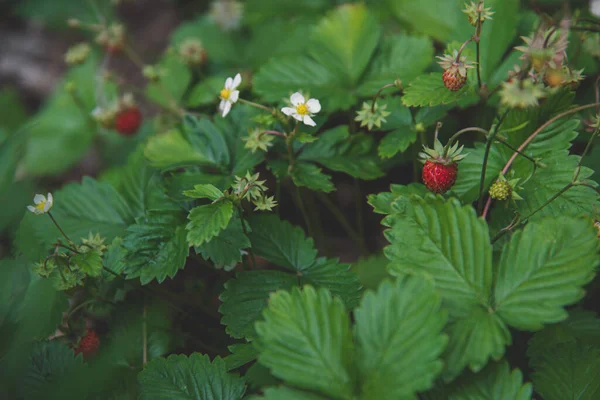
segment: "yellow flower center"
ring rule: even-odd
[[[231,93],[232,92],[228,89],[225,88],[221,90],[220,93],[221,98],[225,100],[229,99]]]
[[[303,116],[309,114],[309,112],[308,108],[305,104],[301,104],[296,107],[296,110],[298,114]]]
[[[37,210],[44,211],[45,205],[46,205],[46,201],[43,201],[38,204],[34,206]]]

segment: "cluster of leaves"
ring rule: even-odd
[[[96,123],[89,115],[102,97],[115,97],[124,90],[118,79],[107,80],[99,48],[81,65],[71,68],[52,96],[29,123],[13,92],[0,91],[0,199],[7,212],[0,215],[0,232],[7,239],[0,249],[0,398],[285,399],[295,400],[410,399],[595,399],[600,397],[600,321],[593,306],[598,289],[594,276],[600,261],[597,221],[598,191],[593,169],[598,167],[586,109],[573,107],[594,97],[596,88],[574,91],[572,85],[546,91],[541,105],[512,109],[498,99],[522,53],[512,48],[549,18],[521,8],[517,0],[487,0],[494,17],[476,28],[477,39],[465,43],[474,33],[457,0],[363,2],[267,0],[218,0],[208,12],[177,27],[164,54],[139,71],[149,80],[140,93],[161,109],[132,137],[122,137]],[[430,194],[424,186],[407,179],[416,169],[418,148],[467,127],[486,132],[485,141],[460,138],[468,156],[460,162],[457,182],[445,196]],[[354,224],[329,193],[354,184],[358,203],[365,202],[360,188],[367,181],[378,191],[390,181],[405,183],[367,197],[375,213],[381,215],[387,244],[381,255],[364,236],[380,234],[375,228],[365,233],[362,203]],[[54,189],[51,179],[76,165],[92,148],[105,166],[96,179],[87,177],[56,190],[51,215],[22,214],[36,188]],[[92,10],[73,6],[65,16],[32,0],[18,6],[19,13],[45,18],[52,26],[76,16],[78,25],[98,26],[97,13],[113,22],[118,14],[108,0]],[[447,90],[434,55],[436,47],[479,59],[462,90]],[[569,61],[590,75],[599,71],[592,28],[584,33],[570,31]],[[278,111],[293,92],[321,100],[316,129],[295,123]],[[366,258],[350,265],[348,253],[330,253],[318,231],[332,216],[346,232]],[[240,98],[225,119],[215,110],[225,77],[243,75]],[[484,192],[504,174],[517,185],[521,201],[485,204]],[[87,326],[94,326],[100,337],[99,353],[86,361],[73,351]],[[202,56],[194,62],[180,49],[191,41]],[[310,235],[290,222],[302,220]]]

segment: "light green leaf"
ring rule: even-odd
[[[361,384],[362,399],[386,399],[413,398],[416,392],[431,388],[436,377],[442,369],[442,363],[439,358],[447,342],[447,338],[441,333],[447,317],[440,309],[441,301],[432,284],[421,278],[398,279],[394,284],[388,280],[383,281],[376,292],[367,292],[358,308],[354,312],[356,322],[354,331],[357,342],[357,355]]]
[[[196,248],[196,251],[201,254],[204,259],[209,259],[214,263],[216,268],[223,268],[228,271],[234,268],[238,263],[242,261],[242,250],[252,247],[250,241],[243,231],[239,218],[233,217],[230,221],[226,228],[208,242]]]
[[[392,214],[393,212],[392,204],[399,198],[404,196],[409,198],[412,194],[422,197],[424,197],[431,193],[425,187],[425,186],[419,183],[410,183],[412,184],[404,185],[392,184],[390,187],[390,192],[383,192],[376,194],[372,194],[368,196],[368,203],[374,208],[374,212],[380,214]]]
[[[167,358],[158,358],[148,363],[138,377],[141,390],[140,399],[157,400],[165,399],[174,400],[185,400],[189,399],[204,400],[240,400],[245,392],[244,380],[236,375],[226,373],[226,364],[221,358],[217,357],[211,363],[208,356],[194,353],[189,356],[179,355],[172,355]]]
[[[224,73],[219,74],[210,76],[200,82],[191,90],[187,100],[187,106],[192,107],[208,106],[212,104],[217,104],[219,97],[220,90],[223,88],[225,80],[234,74],[229,75]]]
[[[191,78],[190,69],[179,59],[177,51],[165,52],[156,65],[165,72],[158,83],[149,82],[146,88],[146,93],[149,98],[157,103],[167,107],[171,107],[179,101],[184,93]]]
[[[599,398],[600,394],[600,346],[593,346],[572,342],[559,344],[532,360],[532,367],[534,371],[532,378],[536,391],[546,400],[559,400],[568,399],[591,400]]]
[[[331,73],[344,77],[344,81],[355,84],[367,66],[378,43],[381,33],[381,29],[377,20],[368,10],[364,4],[358,3],[354,4],[346,4],[335,9],[325,17],[321,21],[314,29],[312,44],[309,48],[312,56]]]
[[[304,392],[299,390],[282,386],[283,387],[271,388],[267,388],[264,393],[264,395],[259,397],[257,396],[250,397],[249,400],[279,400],[283,399],[288,400],[326,400],[326,398],[316,394],[308,392]]]
[[[154,136],[148,140],[145,150],[145,156],[153,166],[162,169],[172,169],[185,166],[200,165],[208,165],[213,164],[205,155],[194,149],[191,145],[183,136],[179,131],[173,130],[163,134]]]
[[[102,271],[102,258],[100,254],[97,250],[90,250],[84,253],[77,254],[72,257],[70,261],[72,265],[77,266],[82,272],[91,277],[96,277],[100,275]]]
[[[184,267],[189,252],[189,248],[184,227],[184,219],[182,215],[171,213],[151,213],[142,218],[138,219],[137,223],[129,227],[123,239],[122,245],[125,251],[124,257],[120,262],[124,264],[124,271],[128,279],[139,277],[143,286],[155,279],[160,283],[168,277],[173,278],[178,270]]]
[[[228,200],[222,200],[215,203],[199,206],[191,210],[188,216],[189,222],[186,227],[187,232],[187,240],[191,246],[199,246],[206,242],[210,241],[214,237],[221,231],[226,228],[233,214],[233,204]]]
[[[532,387],[530,383],[523,384],[523,375],[519,369],[515,369],[511,372],[509,364],[505,361],[498,363],[489,363],[487,367],[478,373],[466,373],[450,385],[435,390],[427,393],[423,396],[424,400],[472,400],[479,399],[502,400],[532,400]]]
[[[315,164],[308,162],[296,162],[290,174],[295,185],[301,187],[306,187],[315,191],[321,191],[328,193],[335,190],[335,186],[331,181],[331,176],[323,173],[321,168],[317,167]]]
[[[231,353],[233,353],[224,358],[225,363],[228,371],[238,368],[256,359],[258,355],[258,352],[252,343],[239,343],[227,347]]]
[[[336,171],[343,172],[360,179],[374,179],[383,175],[383,171],[378,167],[378,160],[373,150],[374,144],[372,137],[360,134],[349,135],[348,126],[342,125],[324,132],[319,136],[319,140],[313,143],[305,145],[298,158],[300,160],[317,162],[329,169]]]
[[[406,151],[410,145],[416,141],[417,136],[415,130],[408,127],[402,129],[398,129],[389,133],[383,138],[378,147],[378,153],[381,158],[390,158],[396,155],[397,153]]]
[[[0,91],[0,130],[4,130],[11,133],[19,128],[27,119],[27,112],[23,103],[20,95],[16,89],[10,86],[5,86]]]
[[[469,27],[466,16],[461,11],[464,2],[461,0],[448,0],[444,1],[432,0],[386,0],[394,16],[404,23],[409,25],[419,32],[429,35],[440,41],[448,40],[456,28],[461,23]]]
[[[268,271],[246,271],[237,273],[235,278],[228,281],[224,284],[225,290],[219,297],[223,303],[218,310],[223,315],[221,323],[227,326],[226,330],[229,335],[235,338],[252,340],[256,335],[254,325],[255,321],[259,320],[263,309],[267,306],[267,301],[270,293],[279,290],[291,289],[297,282],[296,276],[280,271]]]
[[[594,269],[599,263],[597,231],[588,220],[564,217],[560,219],[544,219],[536,223],[530,223],[521,231],[514,233],[509,244],[505,246],[499,263],[495,289],[495,308],[499,316],[514,327],[527,330],[537,330],[542,328],[543,324],[557,322],[566,318],[567,314],[564,306],[574,303],[585,295],[582,287],[594,277]]]
[[[211,184],[204,184],[202,185],[195,185],[193,190],[187,190],[183,192],[185,196],[193,198],[202,199],[209,199],[214,201],[223,196],[223,192]]]
[[[392,35],[385,38],[378,53],[373,60],[371,66],[368,70],[362,84],[357,88],[360,94],[366,96],[373,96],[382,87],[387,84],[393,83],[396,79],[400,79],[405,86],[411,81],[423,72],[424,69],[430,64],[434,54],[433,43],[429,38],[421,36],[410,36],[402,34],[403,35]],[[393,89],[387,89],[388,91],[393,92]],[[388,107],[388,112],[393,110]]]
[[[467,84],[458,91],[451,91],[444,86],[441,73],[434,72],[427,75],[423,75],[415,79],[409,86],[405,88],[402,100],[403,104],[407,106],[436,106],[436,105],[453,103],[464,99],[468,96],[472,94],[472,87]]]
[[[332,298],[329,292],[323,288],[317,291],[310,286],[305,286],[302,291],[296,288],[289,292],[281,291],[270,295],[268,308],[263,312],[264,321],[255,323],[258,336],[255,344],[259,350],[259,362],[270,368],[274,375],[297,387],[315,390],[334,399],[344,399],[351,398],[354,391],[354,383],[352,377],[352,356],[353,348],[350,321],[342,301],[337,298]]]

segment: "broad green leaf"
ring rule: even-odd
[[[193,399],[202,400],[240,400],[245,391],[244,380],[236,375],[227,373],[225,363],[221,358],[217,357],[211,362],[208,356],[194,353],[189,356],[179,355],[172,355],[167,358],[158,358],[148,363],[138,377],[141,390],[140,398],[156,400],[164,399],[175,400]]]
[[[233,214],[233,204],[228,200],[222,200],[211,204],[199,206],[191,210],[188,216],[189,222],[186,227],[187,233],[187,240],[191,246],[199,246],[206,242],[210,241],[214,237],[221,231],[226,228]]]
[[[409,198],[412,194],[422,197],[424,197],[430,193],[425,187],[424,185],[417,183],[413,183],[406,185],[391,184],[390,188],[390,192],[383,192],[376,194],[372,194],[368,196],[368,203],[374,208],[374,212],[380,214],[392,214],[393,212],[392,204],[399,198],[404,196]]]
[[[305,162],[301,161],[295,163],[290,173],[290,174],[295,185],[299,187],[306,187],[315,191],[321,191],[328,193],[335,190],[335,186],[331,181],[331,176],[323,173],[321,168],[310,162]]]
[[[421,278],[398,279],[395,283],[385,279],[376,291],[366,293],[359,307],[354,312],[356,322],[354,332],[357,342],[357,353],[358,367],[361,378],[362,399],[385,399],[414,398],[416,392],[431,388],[436,377],[442,371],[442,363],[439,358],[447,342],[447,338],[441,332],[446,320],[446,314],[440,310],[441,300],[430,283]]]
[[[273,376],[268,368],[257,362],[256,362],[249,367],[244,377],[250,388],[254,391],[264,388],[273,387],[282,383],[280,380]]]
[[[221,323],[227,326],[226,330],[229,335],[235,338],[253,339],[256,335],[254,324],[259,319],[263,309],[267,306],[267,301],[270,293],[279,290],[291,289],[297,282],[298,278],[293,275],[279,271],[246,271],[237,273],[235,278],[228,281],[224,284],[225,290],[219,297],[223,303],[218,310],[223,315]]]
[[[183,192],[185,196],[193,198],[202,199],[209,199],[214,201],[223,196],[223,192],[217,188],[213,185],[209,184],[203,184],[201,185],[195,185],[193,190],[187,190]]]
[[[373,96],[382,86],[392,83],[398,78],[406,85],[415,78],[422,73],[425,68],[430,64],[434,54],[433,44],[430,38],[422,36],[411,36],[402,34],[389,36],[384,39],[378,54],[374,58],[371,65],[368,70],[363,81],[358,90],[361,95],[368,96]],[[392,111],[389,106],[387,111]],[[386,89],[391,92],[394,89]]]
[[[288,400],[326,400],[326,398],[316,394],[282,386],[283,387],[271,388],[267,388],[265,391],[263,396],[254,396],[249,398],[249,400],[279,400],[283,399]]]
[[[316,142],[305,145],[298,158],[300,160],[317,162],[329,169],[336,171],[343,172],[360,179],[374,179],[383,175],[383,171],[378,167],[378,160],[373,150],[374,144],[373,139],[368,136],[360,134],[349,135],[348,126],[340,126],[329,130],[321,134]]]
[[[409,86],[405,88],[402,100],[403,104],[407,106],[433,106],[453,103],[463,99],[472,94],[472,87],[467,84],[458,91],[451,91],[444,86],[441,73],[434,72],[427,75],[423,75],[415,79]]]
[[[354,390],[352,358],[353,346],[349,320],[345,307],[340,299],[331,297],[330,293],[325,289],[316,290],[310,286],[304,286],[303,290],[295,288],[290,292],[281,291],[271,294],[268,307],[263,313],[264,320],[256,323],[258,337],[255,343],[259,351],[259,362],[270,368],[274,375],[295,386],[314,390],[334,399],[344,399],[351,398]]]
[[[465,16],[461,11],[464,2],[460,0],[449,0],[445,1],[431,0],[386,0],[394,16],[404,23],[408,24],[417,31],[431,36],[440,41],[445,41],[451,36],[455,29],[460,23],[470,27]]]
[[[386,122],[382,125],[381,130],[390,131],[380,142],[378,148],[379,157],[384,158],[390,158],[394,156],[399,152],[404,152],[411,144],[415,142],[417,137],[412,115],[409,108],[403,105],[401,97],[397,96],[391,98],[387,98],[382,101],[380,105],[386,105],[386,111],[390,112],[390,115],[386,117]],[[424,129],[424,124],[421,123],[421,127]],[[425,110],[429,108],[423,108],[419,110]]]
[[[381,158],[390,158],[394,156],[398,153],[407,150],[410,145],[416,141],[417,136],[415,130],[408,127],[392,131],[385,136],[380,143],[378,147],[378,153]]]
[[[186,237],[186,231],[184,227],[184,219],[182,215],[170,213],[150,213],[139,219],[137,223],[128,227],[122,243],[125,253],[122,262],[125,266],[124,271],[128,279],[139,277],[143,286],[155,279],[160,283],[168,277],[173,278],[179,269],[184,267],[189,251],[189,247]]]
[[[90,250],[84,253],[74,255],[71,259],[71,264],[78,267],[82,272],[91,277],[96,277],[100,275],[102,271],[102,258],[100,254],[97,250]]]
[[[588,220],[564,217],[560,219],[545,219],[529,224],[521,231],[514,233],[509,243],[505,246],[500,260],[496,279],[494,299],[496,311],[501,318],[514,327],[526,330],[540,330],[544,324],[561,321],[567,317],[564,306],[574,303],[583,297],[584,293],[582,287],[594,277],[594,269],[599,263],[597,231]]]
[[[357,275],[350,270],[350,264],[340,263],[338,259],[328,259],[324,257],[320,257],[309,267],[300,272],[301,274],[298,280],[299,285],[308,284],[317,287],[325,287],[335,296],[341,298],[348,309],[354,308],[358,303],[360,295],[360,284]]]
[[[348,109],[355,103],[356,97],[345,89],[342,83],[342,77],[328,70],[317,62],[306,56],[291,56],[274,58],[260,69],[253,78],[253,90],[267,102],[278,102],[287,98],[296,91],[309,92],[311,97],[319,99],[323,106],[323,110],[330,112],[340,109]]]
[[[591,400],[599,398],[600,394],[600,346],[594,346],[573,342],[559,344],[532,360],[531,366],[534,370],[532,378],[536,391],[546,400],[559,400],[568,399]]]
[[[208,106],[212,104],[216,104],[218,102],[220,90],[222,89],[225,81],[230,75],[223,73],[217,75],[213,75],[204,79],[194,86],[189,95],[186,102],[187,106],[192,107]]]
[[[70,370],[84,367],[83,359],[81,355],[76,356],[73,350],[63,343],[58,340],[47,341],[39,342],[34,345],[21,381],[19,387],[21,394],[25,398],[36,399],[46,398],[48,388],[52,382],[69,373]]]
[[[3,192],[9,188],[9,186],[13,184],[18,164],[23,154],[25,148],[27,135],[27,130],[19,131],[11,135],[5,140],[0,142],[0,191]]]
[[[376,289],[379,285],[381,281],[390,276],[386,268],[388,262],[383,254],[369,256],[368,258],[360,259],[352,265],[351,271],[357,274],[360,282],[363,287],[367,289]]]
[[[223,166],[230,166],[231,157],[228,146],[223,133],[214,123],[207,118],[201,118],[199,119],[189,116],[184,119],[184,134],[193,147],[208,158],[214,165]]]
[[[19,126],[25,122],[27,118],[27,113],[20,95],[16,89],[10,86],[6,86],[0,90],[0,129],[10,132],[16,131]]]
[[[492,267],[491,248],[487,226],[483,220],[479,219],[471,206],[462,206],[455,198],[445,201],[440,197],[428,197],[424,199],[415,196],[411,198],[400,197],[392,205],[393,214],[384,220],[384,224],[391,227],[385,234],[391,245],[385,249],[386,256],[392,261],[388,269],[392,275],[402,276],[406,274],[423,274],[434,280],[435,284],[452,316],[466,315],[474,306],[488,307],[492,283]]]
[[[227,272],[234,268],[238,263],[242,261],[242,250],[252,247],[250,241],[244,232],[239,218],[233,216],[226,228],[208,242],[196,248],[196,251],[201,254],[204,259],[209,259],[214,263],[216,268],[224,268]]]
[[[487,367],[478,373],[467,373],[451,384],[424,394],[424,400],[472,400],[479,399],[502,400],[532,400],[532,387],[530,383],[523,383],[523,375],[519,369],[510,370],[510,365],[505,361],[498,363],[489,363]]]
[[[296,0],[249,0],[245,2],[245,18],[249,23],[254,25],[266,23],[277,17],[282,17],[289,19],[300,15],[309,16],[322,14],[332,3],[328,0],[306,0],[299,2]]]
[[[146,88],[146,93],[149,99],[157,103],[167,107],[172,107],[177,105],[185,91],[191,79],[191,74],[189,69],[179,58],[176,50],[171,52],[166,52],[160,59],[157,64],[158,68],[162,69],[164,73],[159,82],[149,82]]]
[[[163,134],[150,138],[146,145],[145,152],[145,156],[153,166],[162,169],[172,169],[185,166],[202,165],[210,165],[211,161],[203,154],[193,148],[190,144],[179,131],[173,130]]]
[[[231,353],[233,353],[224,358],[225,363],[228,371],[238,368],[256,359],[258,352],[254,346],[250,343],[239,343],[227,347]]]
[[[481,43],[480,50],[480,67],[482,79],[485,82],[489,79],[512,42],[516,33],[516,24],[513,22],[517,19],[519,12],[519,0],[489,0],[485,2],[485,8],[490,7],[494,13],[491,20],[487,20],[482,26],[480,38]]]
[[[377,20],[369,11],[364,4],[357,3],[342,5],[335,9],[320,21],[313,31],[312,43],[309,48],[312,56],[330,72],[343,77],[345,82],[355,84],[365,69],[370,60],[372,55],[376,48],[381,34],[381,29]]]
[[[252,231],[250,238],[253,250],[255,254],[268,260],[279,266],[283,267],[292,271],[302,271],[310,267],[316,261],[317,251],[311,238],[307,238],[301,228],[295,227],[288,222],[279,219],[276,215],[270,214],[254,214],[249,220]]]

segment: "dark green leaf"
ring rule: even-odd
[[[241,343],[228,346],[229,351],[232,353],[224,358],[225,363],[228,371],[238,368],[256,359],[258,352],[254,346],[250,343]]]
[[[336,189],[331,180],[331,176],[323,173],[321,168],[318,167],[314,164],[309,162],[296,162],[290,174],[295,185],[301,187],[306,187],[312,190],[321,191],[328,193]]]
[[[241,223],[239,219],[234,217],[230,221],[226,228],[208,242],[196,248],[196,251],[200,253],[205,259],[209,259],[214,263],[216,268],[223,268],[228,271],[234,268],[238,263],[242,261],[242,250],[252,247],[250,241],[243,231]]]

